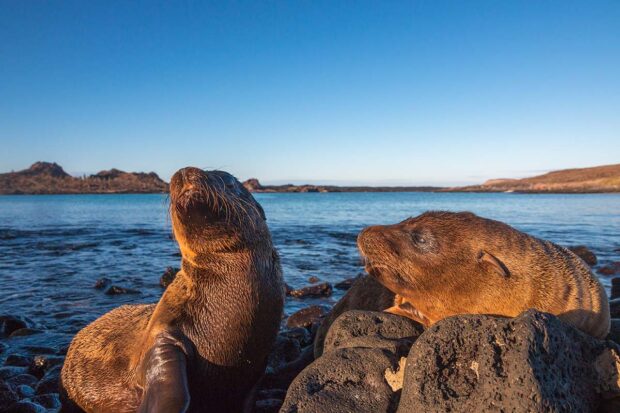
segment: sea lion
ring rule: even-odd
[[[255,385],[264,372],[267,357],[278,330],[284,302],[284,292],[279,257],[273,245],[262,208],[237,179],[223,171],[205,171],[195,168],[184,168],[175,173],[170,184],[170,212],[173,232],[182,254],[181,269],[156,305],[124,305],[104,315],[80,331],[71,342],[61,376],[61,390],[64,395],[86,412],[237,412],[244,409]]]
[[[397,295],[396,304],[387,311],[407,316],[428,326],[444,318],[459,314],[491,314],[513,317],[530,308],[554,314],[564,321],[597,338],[606,337],[610,327],[609,303],[603,288],[585,263],[572,252],[551,242],[533,237],[500,222],[480,217],[468,212],[428,212],[393,225],[367,227],[358,236],[358,247],[366,262],[366,270]]]

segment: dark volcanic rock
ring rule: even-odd
[[[616,277],[611,280],[611,292],[610,299],[620,298],[620,277]]]
[[[97,280],[94,285],[93,288],[98,289],[104,289],[108,287],[111,283],[112,281],[108,278],[104,277]]]
[[[301,346],[298,341],[288,337],[280,335],[278,335],[268,358],[267,366],[272,368],[277,369],[286,364],[299,358],[301,351]]]
[[[33,375],[39,378],[43,377],[46,371],[55,366],[60,365],[64,362],[64,357],[59,356],[47,355],[36,355],[33,359],[29,366],[28,372]]]
[[[43,333],[43,330],[38,329],[34,328],[21,328],[17,330],[16,330],[11,333],[9,337],[13,338],[23,336],[28,336],[36,334]]]
[[[129,294],[138,294],[141,293],[137,290],[122,287],[114,285],[111,285],[105,292],[106,295],[110,295]]]
[[[18,400],[18,396],[17,395],[10,386],[1,379],[0,380],[0,411],[2,411],[2,408],[8,406],[12,404]]]
[[[608,339],[620,344],[620,319],[613,319],[612,317],[611,321],[610,332],[606,339]]]
[[[4,337],[8,336],[18,329],[30,327],[32,324],[28,319],[21,317],[14,316],[10,315],[0,315],[0,337]]]
[[[30,401],[24,400],[13,404],[3,411],[5,413],[46,413],[47,410],[44,407]]]
[[[610,317],[613,318],[620,318],[620,297],[609,301],[610,311]]]
[[[298,298],[311,297],[329,297],[332,293],[332,287],[330,283],[324,282],[324,283],[313,285],[298,289],[290,290],[288,293],[288,295]]]
[[[384,378],[387,369],[395,369],[397,365],[396,357],[390,352],[380,349],[354,348],[343,348],[326,353],[302,371],[291,384],[281,410],[282,413],[322,413],[326,412],[335,413],[341,412],[372,413],[393,412],[396,408],[398,401],[398,393],[393,391]]]
[[[301,371],[307,366],[314,361],[312,346],[308,346],[302,350],[299,358],[276,369],[268,368],[260,382],[259,388],[264,390],[267,389],[271,390],[278,389],[286,391],[293,379],[298,376]]]
[[[337,318],[331,326],[326,336],[324,344],[324,353],[341,348],[350,348],[357,347],[386,349],[399,356],[406,356],[413,342],[423,333],[424,329],[422,325],[407,318],[383,312],[376,312],[353,310],[344,313]]]
[[[36,387],[36,394],[58,393],[59,389],[60,374],[62,366],[61,365],[57,365],[46,372],[42,379],[41,379]]]
[[[361,277],[359,276],[355,277],[354,277],[346,279],[335,284],[334,287],[337,289],[343,290],[347,290],[351,288],[355,282],[356,281]]]
[[[570,246],[566,248],[581,258],[584,262],[590,266],[596,265],[598,260],[595,254],[587,247],[583,245],[579,245],[575,246]]]
[[[175,278],[177,274],[180,269],[178,268],[171,267],[167,267],[165,271],[161,277],[160,278],[160,286],[165,289],[166,288],[170,285]]]
[[[278,413],[282,405],[283,401],[282,399],[275,399],[263,399],[257,400],[255,406],[254,413]]]
[[[325,336],[334,320],[344,312],[352,310],[382,311],[392,306],[394,302],[394,294],[371,276],[365,275],[357,279],[349,290],[337,303],[323,320],[316,333],[314,348],[316,359],[322,354]]]
[[[620,261],[616,261],[602,267],[597,270],[598,273],[602,275],[608,276],[620,274]]]
[[[557,317],[529,309],[514,319],[480,315],[466,315],[453,317],[440,321],[422,334],[413,346],[407,359],[403,388],[398,412],[481,412],[490,411],[523,412],[595,412],[601,401],[600,392],[620,395],[617,378],[620,347],[609,341],[597,340],[560,321]]]
[[[10,354],[6,359],[4,364],[8,366],[29,366],[32,361],[32,358],[30,357],[18,354]]]
[[[313,284],[318,282],[321,280],[318,277],[314,276],[310,276],[308,279],[309,282]]]
[[[61,403],[57,394],[53,393],[43,394],[32,397],[32,401],[43,406],[48,409],[56,409],[61,407]]]
[[[329,311],[328,307],[321,305],[314,305],[302,309],[298,311],[293,314],[287,319],[286,326],[290,328],[300,327],[311,328],[313,324],[318,323],[325,315]]]

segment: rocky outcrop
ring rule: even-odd
[[[476,412],[480,411],[593,412],[620,394],[618,378],[620,347],[609,341],[597,340],[560,321],[557,317],[530,309],[514,319],[480,315],[462,315],[440,321],[421,335],[412,348],[407,359],[402,392],[398,412]]]
[[[319,357],[323,352],[323,346],[326,334],[332,324],[339,316],[347,311],[353,310],[382,311],[392,306],[394,301],[394,294],[371,276],[365,275],[356,279],[352,286],[347,292],[331,310],[325,317],[317,331],[314,347],[315,357]]]
[[[85,177],[73,177],[66,173],[61,166],[55,163],[43,162],[36,162],[28,169],[16,172],[0,174],[0,194],[68,194],[91,193],[164,193],[168,191],[168,184],[159,178],[155,172],[146,173],[139,173],[125,172],[117,169],[113,169]]]

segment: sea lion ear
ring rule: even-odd
[[[503,262],[493,255],[483,250],[479,253],[478,258],[478,262],[482,265],[486,265],[490,267],[504,277],[507,278],[510,276],[510,272],[506,266]]]

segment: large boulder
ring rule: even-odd
[[[598,260],[596,255],[586,246],[582,245],[578,245],[574,246],[570,246],[566,248],[578,256],[587,264],[591,267],[597,264]]]
[[[324,353],[341,348],[352,348],[357,347],[386,349],[398,356],[406,356],[413,342],[423,333],[424,329],[422,325],[410,319],[389,313],[353,310],[344,313],[337,318],[331,326],[325,338],[324,347]]]
[[[315,341],[314,348],[315,358],[318,358],[323,352],[323,348],[325,337],[332,323],[344,312],[352,310],[381,311],[393,306],[395,294],[389,290],[372,277],[368,275],[364,275],[356,280],[352,286],[325,317],[317,331]]]
[[[303,370],[295,379],[290,386],[280,412],[285,413],[347,413],[351,412],[362,413],[373,413],[394,412],[397,406],[399,393],[392,390],[385,378],[386,371],[396,370],[398,365],[397,357],[389,351],[382,349],[358,348],[342,348],[328,352]]]
[[[554,316],[529,309],[514,319],[482,315],[466,315],[451,317],[439,322],[424,332],[413,345],[407,359],[402,392],[398,412],[477,412],[481,411],[508,412],[596,412],[600,406],[606,412],[604,404],[611,404],[620,394],[618,374],[620,347],[613,342],[597,340],[564,323]]]

